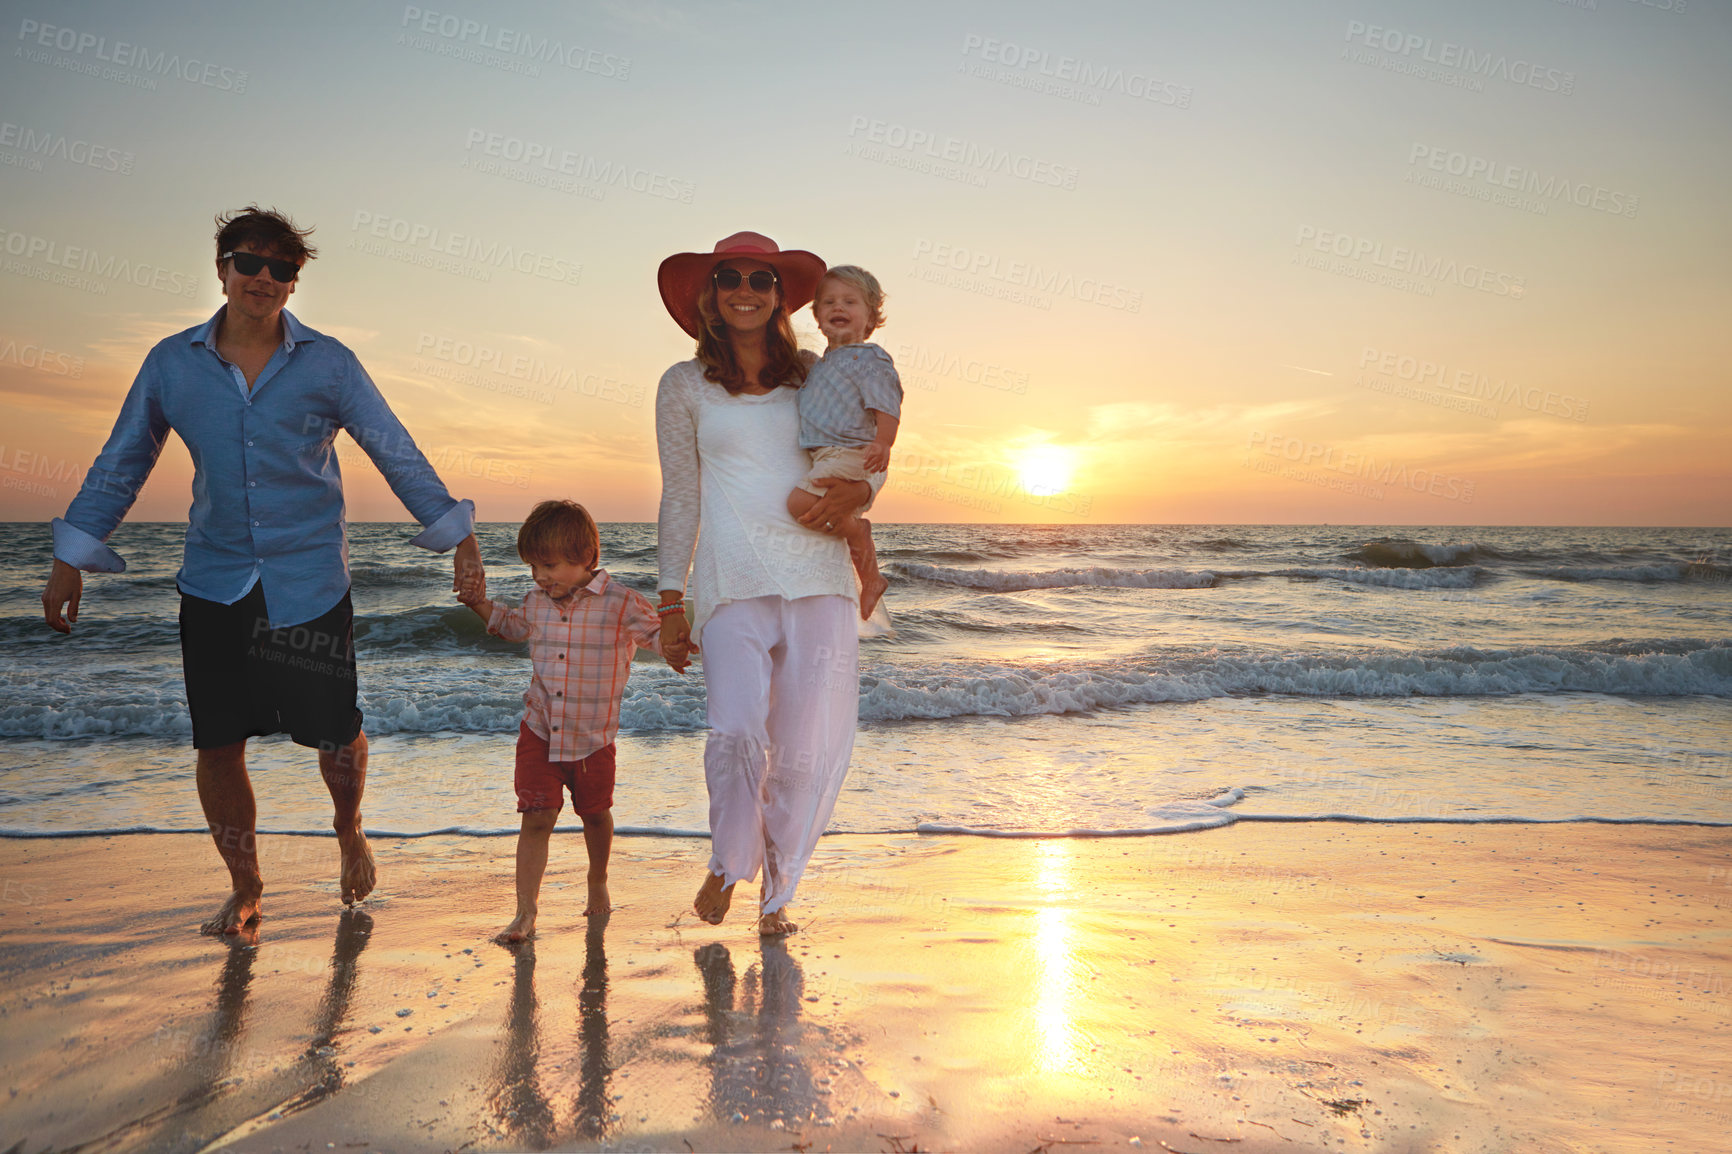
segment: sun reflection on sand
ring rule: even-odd
[[[1072,955],[1071,911],[1065,906],[1047,903],[1036,910],[1032,946],[1034,957],[1032,1003],[1034,1010],[1034,1055],[1039,1070],[1054,1074],[1080,1074],[1084,1072],[1080,1057],[1081,1037],[1075,1023],[1073,1002],[1076,992],[1075,961]],[[1064,900],[1070,888],[1070,846],[1063,838],[1037,842],[1035,884],[1043,900],[1050,903]]]

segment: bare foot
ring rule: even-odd
[[[532,939],[535,931],[536,910],[519,912],[512,922],[495,936],[495,941],[506,944],[519,943]]]
[[[586,917],[596,914],[604,915],[611,912],[612,908],[610,896],[606,881],[590,881],[588,885],[588,900],[582,915]]]
[[[870,578],[863,581],[860,596],[860,615],[862,620],[868,620],[888,587],[888,580],[875,571]]]
[[[200,933],[217,936],[241,934],[245,927],[256,924],[259,919],[262,893],[262,881],[255,879],[249,884],[232,892],[216,917],[203,924]]]
[[[347,832],[339,831],[338,836],[341,855],[341,868],[340,877],[341,897],[346,906],[368,897],[376,885],[376,866],[365,836],[358,824],[356,828]]]
[[[784,911],[779,910],[775,912],[762,914],[759,920],[759,935],[765,937],[773,937],[786,935],[797,931],[799,926],[787,917]]]
[[[731,903],[733,885],[723,885],[723,876],[713,874],[708,874],[694,901],[694,910],[701,919],[710,924],[715,925],[722,923]]]

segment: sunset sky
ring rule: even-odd
[[[603,521],[653,520],[658,496],[652,401],[660,373],[692,352],[656,295],[657,263],[745,228],[877,273],[891,294],[878,340],[897,359],[907,392],[904,419],[880,521],[1727,525],[1732,507],[1731,222],[1732,9],[1706,0],[1034,4],[484,3],[136,4],[6,0],[0,113],[0,520],[45,520],[64,511],[149,346],[217,309],[212,215],[257,200],[318,229],[291,312],[353,348],[455,493],[476,499],[481,520],[510,521],[550,495],[579,498]],[[134,520],[183,520],[192,466],[175,441],[132,513]],[[406,517],[360,450],[344,442],[352,521]],[[821,348],[809,312],[796,323]]]

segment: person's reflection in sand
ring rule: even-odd
[[[535,947],[532,941],[512,947],[516,960],[506,1036],[498,1062],[490,1076],[488,1101],[495,1117],[495,1124],[515,1141],[527,1147],[543,1149],[551,1145],[554,1134],[554,1113],[539,1085],[537,1069],[540,1048],[537,998],[534,987]]]
[[[791,1127],[831,1116],[828,1105],[815,1093],[812,1076],[801,1050],[803,1027],[800,1016],[804,986],[802,970],[780,940],[761,940],[761,962],[748,968],[743,980],[738,982],[728,947],[716,942],[698,948],[693,956],[704,982],[707,1037],[715,1048],[707,1061],[713,1073],[709,1107],[721,1120],[742,1120],[767,1124],[779,1120]],[[736,986],[744,985],[743,1007],[735,1010]]]
[[[583,982],[579,996],[580,1078],[576,1117],[577,1133],[586,1138],[604,1137],[610,1123],[611,1105],[609,1095],[611,1070],[609,1057],[607,1007],[608,978],[604,934],[609,915],[591,916],[587,930]]]
[[[190,1040],[184,1069],[192,1075],[190,1088],[181,1100],[183,1104],[194,1105],[217,1094],[228,1075],[244,1032],[252,969],[257,957],[257,947],[237,942],[230,945],[218,980],[214,1005],[206,1028]]]
[[[358,908],[348,908],[340,915],[326,989],[316,1009],[311,1040],[295,1068],[295,1075],[309,1083],[298,1097],[280,1108],[285,1114],[309,1105],[341,1089],[344,1083],[343,1070],[332,1042],[343,1026],[357,975],[359,958],[369,942],[373,924],[371,916]]]

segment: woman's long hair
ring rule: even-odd
[[[715,286],[712,279],[699,293],[698,304],[701,324],[695,356],[704,367],[704,378],[721,385],[731,394],[738,394],[746,388],[748,383],[735,355],[728,328],[717,307]],[[762,382],[772,387],[800,388],[806,378],[807,367],[778,289],[777,302],[765,327],[766,362],[760,375]]]

